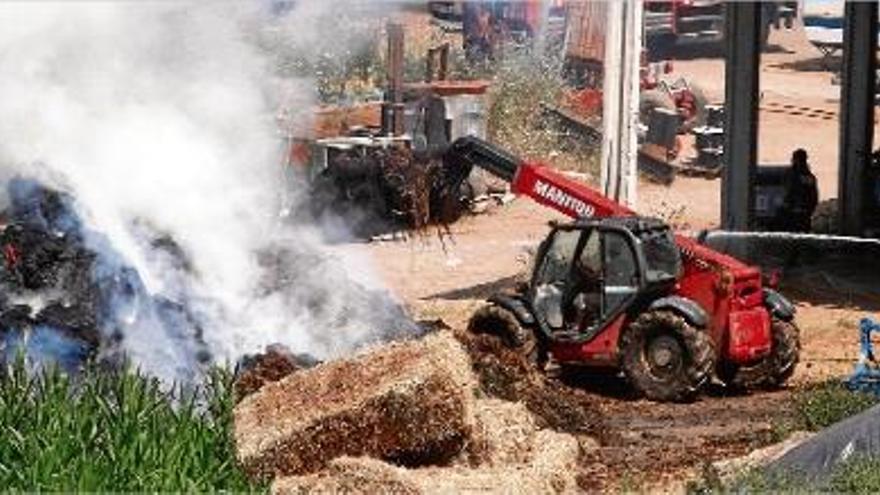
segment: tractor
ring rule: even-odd
[[[659,401],[684,401],[694,399],[713,376],[733,388],[778,387],[793,374],[800,351],[799,331],[794,321],[795,307],[773,288],[764,286],[760,270],[708,247],[693,238],[673,233],[667,223],[638,215],[630,209],[542,164],[522,161],[491,144],[474,137],[456,139],[444,156],[446,173],[464,178],[475,165],[509,182],[512,190],[575,219],[571,222],[551,224],[550,232],[537,250],[529,280],[511,293],[496,294],[471,317],[468,327],[472,333],[494,335],[542,369],[551,357],[561,366],[577,365],[621,370],[634,387],[647,398]]]

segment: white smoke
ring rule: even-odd
[[[216,361],[233,360],[273,342],[284,342],[294,350],[329,357],[350,350],[352,346],[372,337],[393,308],[354,298],[347,285],[356,266],[328,258],[315,231],[308,227],[282,228],[278,216],[285,185],[282,173],[282,145],[275,119],[281,101],[303,116],[314,103],[312,84],[307,80],[279,77],[277,48],[305,51],[317,39],[330,37],[313,19],[327,19],[339,2],[307,0],[297,2],[282,22],[273,17],[265,2],[9,2],[0,4],[0,162],[0,180],[17,173],[37,177],[71,191],[89,228],[106,236],[113,248],[140,274],[148,291],[188,305],[199,317],[208,349]],[[173,339],[161,324],[140,320],[124,333],[123,345],[137,365],[164,378],[183,378],[192,372],[193,352]],[[281,260],[296,278],[297,292],[260,290],[265,283],[255,253],[269,246],[292,248],[294,257]],[[146,246],[133,227],[136,223],[170,236],[185,252],[193,270],[184,273]]]

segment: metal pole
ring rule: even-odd
[[[623,37],[622,33],[623,17],[623,2],[614,1],[607,4],[606,15],[605,49],[603,69],[603,103],[602,108],[603,128],[601,182],[604,195],[615,200],[619,200],[619,148],[620,144],[619,125],[622,110],[620,105],[622,82],[622,59]]]
[[[394,22],[389,22],[386,27],[388,41],[386,65],[387,73],[387,84],[385,98],[382,111],[382,124],[383,132],[387,135],[398,136],[403,134],[403,115],[402,94],[404,51],[404,30],[402,24]]]
[[[853,236],[863,235],[867,188],[866,183],[866,173],[870,164],[870,155],[873,145],[873,126],[876,73],[876,57],[878,14],[878,2],[845,2],[844,40],[840,108],[839,175],[838,195],[841,233]]]
[[[636,207],[638,178],[637,167],[637,133],[639,98],[640,60],[642,48],[642,5],[640,0],[608,2],[603,89],[603,134],[601,184],[605,195],[631,207]]]
[[[747,230],[751,227],[754,208],[754,179],[757,160],[757,141],[758,121],[761,15],[761,4],[757,2],[743,2],[735,1],[725,3],[725,18],[727,50],[725,69],[725,116],[726,120],[724,150],[725,167],[722,178],[721,201],[721,226],[726,230]]]

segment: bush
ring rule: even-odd
[[[880,493],[880,459],[871,459],[863,458],[850,460],[837,466],[828,478],[820,486],[798,473],[769,474],[758,468],[745,473],[733,482],[726,491],[749,493],[784,492]],[[789,423],[780,426],[777,434],[780,441],[796,430],[817,431],[859,413],[880,402],[880,398],[872,394],[849,391],[840,381],[829,381],[799,390],[793,396],[793,416]],[[696,492],[715,491],[720,487],[711,485],[694,488]]]
[[[828,483],[828,491],[838,493],[876,493],[880,492],[880,460],[867,458],[858,458],[850,460],[836,468],[831,477]]]
[[[835,381],[831,381],[799,390],[794,396],[794,402],[796,429],[815,431],[822,429],[865,410],[880,402],[877,396],[867,393],[849,391],[842,383]]]
[[[572,142],[584,141],[581,139],[573,139],[551,125],[543,124],[543,107],[559,107],[566,89],[566,83],[562,75],[561,62],[551,57],[537,57],[527,52],[513,54],[499,63],[494,76],[490,94],[491,105],[488,112],[489,139],[520,157],[542,160],[558,168],[596,174],[598,170],[598,149],[586,145],[572,146]]]
[[[769,475],[758,469],[753,470],[743,475],[730,487],[726,489],[711,489],[705,488],[693,491],[699,493],[724,492],[745,493],[880,493],[880,459],[855,458],[838,465],[827,479],[820,482],[808,478],[802,474],[792,473]]]
[[[215,372],[201,390],[165,392],[156,380],[134,371],[88,370],[72,379],[56,369],[30,373],[19,363],[0,371],[0,485],[5,490],[38,491],[197,491],[220,490],[251,491],[261,488],[250,484],[235,463],[232,426],[231,374],[221,370]]]

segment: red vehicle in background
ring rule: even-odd
[[[653,56],[660,58],[668,57],[672,48],[679,44],[689,42],[721,42],[724,38],[725,0],[669,0],[663,1],[649,0],[644,2],[644,18],[646,43]],[[771,29],[783,27],[791,28],[793,21],[798,16],[798,1],[764,1],[762,5],[763,20],[762,25],[762,39],[766,47]]]

